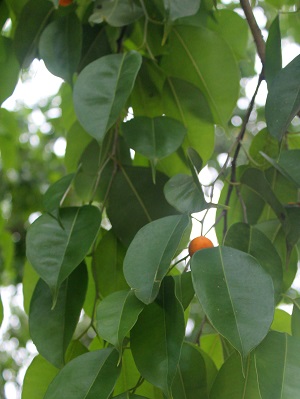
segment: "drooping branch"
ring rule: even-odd
[[[260,57],[263,66],[265,63],[265,42],[263,38],[261,30],[258,25],[253,13],[249,0],[240,0],[240,3],[243,10],[245,14],[246,18],[254,39],[259,57]]]

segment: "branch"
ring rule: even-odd
[[[234,153],[231,165],[231,171],[230,182],[225,202],[225,208],[221,214],[224,215],[224,219],[223,240],[227,231],[227,218],[228,208],[230,200],[234,185],[236,182],[236,169],[237,159],[239,155],[240,150],[242,146],[242,141],[244,137],[249,119],[254,106],[256,96],[258,92],[261,83],[263,79],[263,70],[259,76],[257,85],[254,93],[249,104],[245,117],[242,124],[241,129],[238,136],[237,135],[236,141],[237,145]]]
[[[245,14],[246,18],[254,39],[259,57],[260,57],[263,66],[265,63],[265,42],[263,38],[262,33],[257,23],[250,5],[249,0],[240,0],[240,3],[243,10]]]

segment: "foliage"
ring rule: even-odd
[[[30,123],[31,110],[23,108],[13,111],[0,108],[1,190],[1,285],[18,283],[23,275],[24,306],[28,316],[30,337],[40,353],[30,364],[24,379],[22,399],[63,398],[135,398],[156,399],[295,398],[299,396],[300,348],[299,299],[292,287],[296,274],[300,233],[299,181],[300,149],[298,113],[300,109],[300,55],[282,68],[281,38],[300,39],[294,0],[262,3],[269,35],[265,43],[247,0],[228,4],[204,1],[82,0],[64,3],[54,0],[7,0],[1,3],[0,71],[4,84],[0,86],[1,103],[12,94],[20,73],[24,74],[35,58],[42,59],[50,72],[64,80],[58,95],[39,108],[45,115],[56,103],[63,113],[49,122],[49,131],[32,130]],[[198,234],[205,235],[215,227],[218,245],[198,251],[190,258],[187,252],[193,222]],[[236,105],[245,94],[245,81],[256,75],[257,85],[246,111]],[[65,135],[67,144],[65,159],[60,161],[51,150],[51,143]],[[254,102],[264,79],[269,87],[265,107],[259,108]],[[199,179],[207,168],[214,166],[217,176],[206,186]],[[292,317],[278,309],[285,301],[293,305]],[[260,57],[261,69],[257,75],[254,65],[255,56]],[[35,212],[43,213],[32,223],[26,220]],[[216,220],[204,230],[212,211]],[[214,195],[221,183],[222,189],[219,201]],[[236,13],[238,6],[244,10],[245,18]],[[29,141],[35,135],[36,147]],[[25,229],[27,262],[25,266]],[[218,162],[225,153],[225,163]]]

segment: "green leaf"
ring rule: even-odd
[[[60,77],[72,85],[73,81],[73,76],[77,69],[81,54],[82,34],[80,21],[75,13],[68,13],[68,14],[53,21],[45,28],[40,38],[39,45],[39,54],[44,61],[47,68],[53,75]]]
[[[145,307],[141,313],[137,322],[131,332],[131,347],[133,356],[137,367],[143,377],[151,383],[161,389],[169,397],[171,397],[171,387],[179,361],[182,343],[183,343],[185,327],[183,310],[180,303],[175,296],[173,279],[171,277],[164,279],[158,300],[150,305]]]
[[[209,357],[214,363],[218,369],[221,367],[224,362],[223,350],[222,345],[221,339],[219,334],[210,334],[208,335],[202,335],[200,338],[200,347]]]
[[[176,26],[172,31],[169,37],[169,51],[168,55],[163,57],[161,65],[167,74],[171,76],[186,80],[199,88],[205,96],[209,104],[215,120],[215,122],[225,127],[238,98],[239,74],[236,61],[229,47],[222,37],[216,33],[202,27],[186,26]],[[210,51],[213,47],[214,51]]]
[[[87,134],[77,120],[72,125],[70,129],[67,134],[67,144],[64,162],[68,171],[71,172],[76,170],[78,162],[82,153],[82,149],[87,147],[91,140],[92,140],[91,136]]]
[[[49,1],[39,0],[29,0],[22,9],[21,15],[16,28],[14,39],[15,50],[22,68],[28,68],[30,64],[37,55],[38,44],[41,34],[48,22],[54,10],[54,6]]]
[[[300,338],[300,298],[296,298],[294,301],[293,311],[291,319],[291,327],[292,335],[295,337]]]
[[[1,78],[0,95],[0,105],[12,94],[18,81],[20,66],[14,52],[13,43],[11,39],[1,36],[0,37],[0,74]]]
[[[131,0],[103,0],[101,3],[101,8],[98,9],[96,8],[93,14],[89,17],[89,22],[94,23],[101,23],[105,21],[110,25],[116,27],[121,27],[132,23],[144,15],[143,9],[141,7]]]
[[[23,383],[22,390],[22,399],[43,399],[47,389],[49,385],[57,374],[59,370],[51,364],[40,355],[37,355],[32,361],[28,368],[27,368]]]
[[[55,299],[57,296],[59,287],[62,283],[81,262],[86,255],[94,241],[99,229],[101,221],[101,215],[99,209],[93,206],[62,208],[59,215],[59,221],[47,214],[40,216],[29,228],[26,239],[27,247],[27,256],[29,261],[40,276],[48,285]]]
[[[117,396],[112,397],[114,398],[123,399],[149,399],[144,396],[137,395],[133,394],[129,394],[128,392]]]
[[[209,207],[204,198],[204,195],[202,191],[194,182],[193,177],[185,175],[179,174],[172,177],[166,184],[164,188],[164,193],[167,200],[172,206],[182,213],[190,213],[188,214],[199,212]]]
[[[261,170],[254,168],[248,168],[243,174],[241,178],[241,183],[246,185],[253,191],[263,198],[265,202],[269,204],[284,227],[287,227],[287,217],[286,212],[284,208],[275,195],[268,181]]]
[[[269,274],[272,279],[274,288],[275,299],[276,303],[280,300],[280,296],[282,292],[282,285],[283,275],[281,258],[280,257],[272,243],[267,236],[257,229],[244,223],[236,223],[230,227],[226,235],[224,245],[241,250],[248,253],[258,260],[258,261],[265,271]]]
[[[175,209],[169,205],[164,196],[163,192],[163,188],[167,180],[166,176],[158,171],[156,174],[156,184],[153,184],[151,172],[150,168],[134,167],[123,167],[116,175],[112,183],[109,195],[107,213],[112,225],[113,230],[122,243],[128,246],[138,231],[146,224],[153,220],[178,213]]]
[[[245,376],[242,374],[240,358],[236,352],[229,357],[221,368],[215,380],[210,393],[210,399],[257,399],[261,399],[257,379],[254,359],[250,356],[248,361]]]
[[[177,299],[181,302],[182,305],[184,310],[186,310],[193,298],[195,294],[194,288],[192,282],[191,274],[190,272],[186,272],[176,276],[172,276],[175,282],[175,291]]]
[[[44,398],[45,399],[72,398],[75,399],[84,399],[88,397],[100,399],[109,399],[121,369],[117,366],[118,358],[118,352],[111,348],[107,348],[87,353],[76,358],[67,364],[58,374],[49,387]]]
[[[275,309],[274,318],[271,326],[271,330],[287,333],[291,335],[291,315],[283,310],[281,309]]]
[[[266,128],[264,128],[253,137],[249,151],[249,155],[251,156],[251,160],[255,161],[259,166],[260,169],[266,169],[270,167],[270,164],[262,152],[273,158],[277,157],[279,150],[279,144],[277,140],[273,137],[270,134]]]
[[[176,20],[176,19],[196,14],[200,6],[200,0],[163,0],[165,9],[169,19],[172,21]]]
[[[61,203],[62,200],[67,192],[74,177],[73,173],[64,176],[49,187],[44,195],[43,202],[45,210],[45,211],[50,213],[56,210],[60,207]]]
[[[169,268],[185,230],[188,226],[189,222],[189,217],[185,215],[179,216],[170,216],[159,219],[148,224],[138,231],[127,251],[124,261],[124,275],[130,287],[135,291],[136,297],[146,304],[153,302],[158,294],[161,283]]]
[[[35,270],[27,260],[24,265],[22,284],[23,296],[23,303],[24,309],[27,315],[29,315],[30,302],[37,283],[39,279],[39,276]]]
[[[214,145],[214,127],[213,118],[207,101],[202,93],[195,85],[183,80],[169,77],[166,82],[163,88],[162,94],[163,110],[166,115],[179,120],[187,129],[187,135],[183,145],[184,148],[189,147],[195,148],[206,162],[210,157],[213,151]]]
[[[281,35],[279,21],[279,15],[277,15],[272,22],[271,27],[270,25],[268,37],[266,43],[266,50],[265,71],[265,75],[268,86],[270,87],[276,76],[278,72],[280,72],[282,68],[281,40]]]
[[[52,297],[50,289],[41,278],[37,284],[31,300],[29,316],[29,323],[30,335],[40,354],[57,368],[61,368],[65,362],[65,353],[74,333],[80,314],[83,304],[87,287],[87,273],[85,265],[83,264],[75,269],[60,287],[55,308],[52,310]],[[73,296],[74,292],[76,292],[76,296]]]
[[[227,43],[230,47],[234,54],[237,60],[243,60],[250,57],[247,53],[249,37],[249,28],[246,20],[234,11],[227,9],[218,9],[217,11],[211,12],[207,21],[207,28],[208,28],[218,33],[225,39]]]
[[[251,350],[259,344],[266,335],[273,319],[274,309],[274,291],[271,278],[260,265],[255,258],[245,253],[230,247],[219,247],[205,249],[196,252],[193,256],[191,262],[192,276],[196,294],[208,318],[216,330],[226,338],[240,353],[244,361]]]
[[[113,293],[102,300],[97,308],[96,315],[96,327],[99,334],[102,338],[112,344],[121,352],[124,339],[136,322],[144,306],[135,296],[133,291],[119,291]]]
[[[129,147],[145,156],[152,161],[155,166],[157,161],[173,153],[179,148],[183,141],[186,131],[185,127],[175,119],[164,116],[154,118],[142,117],[136,117],[127,122],[122,124],[122,131]]]
[[[286,150],[281,151],[278,161],[278,166],[279,164],[280,169],[284,171],[284,175],[292,182],[297,185],[298,188],[300,188],[300,179],[299,175],[300,159],[300,149],[295,149],[293,150]]]
[[[141,57],[139,53],[131,51],[125,54],[116,54],[104,56],[85,67],[79,75],[74,88],[74,101],[75,111],[80,122],[85,129],[89,134],[100,142],[103,140],[106,133],[116,121],[125,104],[132,89],[138,71],[141,65]]]
[[[300,94],[299,90],[300,80],[300,54],[284,68],[279,72],[277,73],[276,78],[270,86],[266,102],[265,113],[268,130],[277,140],[281,140],[287,130],[290,123],[300,109]]]
[[[288,334],[276,332],[270,332],[266,338],[259,347],[255,350],[255,356],[258,381],[262,399],[280,399],[297,398],[300,390],[300,382],[298,378],[294,378],[298,375],[300,367],[300,342],[298,338],[290,336]]]
[[[199,398],[208,399],[208,395],[207,380],[205,362],[200,352],[196,346],[185,342],[182,347],[178,368],[172,387],[172,394],[174,399],[192,399]]]
[[[123,263],[126,252],[126,249],[117,238],[112,231],[108,231],[101,239],[95,250],[93,258],[93,266],[96,271],[96,275],[94,277],[96,284],[102,297],[105,297],[114,292],[124,290],[128,288],[128,286],[123,273]]]

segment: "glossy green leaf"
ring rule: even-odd
[[[210,393],[210,399],[257,399],[261,399],[257,379],[254,359],[251,356],[248,360],[245,375],[243,375],[241,368],[241,363],[239,355],[236,352],[230,356],[221,368],[215,380]]]
[[[106,133],[116,121],[125,104],[132,89],[138,71],[141,65],[141,56],[136,52],[131,52],[124,54],[116,54],[104,56],[85,67],[79,75],[74,88],[74,101],[75,111],[81,124],[89,134],[100,142],[103,140]]]
[[[185,342],[182,347],[178,369],[172,385],[172,394],[174,399],[180,399],[184,398],[189,399],[194,399],[199,398],[208,399],[208,392],[206,371],[205,362],[200,352],[196,346]]]
[[[175,283],[175,291],[177,299],[181,302],[182,305],[184,310],[186,310],[193,298],[195,294],[194,288],[192,282],[191,274],[190,272],[186,272],[176,276],[173,276]]]
[[[0,73],[1,77],[0,96],[0,105],[12,94],[18,81],[20,66],[15,54],[13,46],[13,42],[8,38],[1,36],[0,39]]]
[[[158,171],[156,174],[156,184],[153,183],[150,168],[134,167],[123,167],[116,175],[112,183],[109,195],[107,213],[112,225],[113,230],[122,243],[128,246],[139,229],[153,220],[178,213],[175,209],[168,204],[164,197],[163,188],[167,180],[166,176]]]
[[[113,292],[127,289],[128,285],[123,274],[123,263],[126,252],[126,249],[117,238],[112,231],[108,231],[101,239],[96,248],[93,259],[93,266],[96,271],[94,278],[101,296],[105,297]]]
[[[101,8],[96,8],[94,12],[91,16],[89,20],[92,23],[101,23],[105,21],[110,25],[116,27],[120,27],[130,24],[144,15],[142,7],[134,2],[130,0],[113,0],[115,1],[107,0],[103,0],[101,3]]]
[[[47,389],[49,385],[57,374],[60,371],[40,355],[37,355],[32,361],[27,369],[22,386],[22,399],[43,399]]]
[[[30,335],[40,354],[58,369],[65,364],[65,352],[71,340],[77,324],[83,304],[87,287],[87,272],[84,263],[72,272],[69,277],[62,284],[59,291],[55,308],[52,310],[52,295],[50,289],[44,281],[40,279],[37,284],[31,300],[29,316],[29,323]],[[72,297],[75,291],[77,296]]]
[[[145,305],[136,298],[133,291],[117,291],[108,296],[101,301],[97,308],[96,315],[96,327],[99,334],[102,338],[112,344],[121,352],[124,339],[136,322],[140,313]]]
[[[39,0],[29,0],[23,7],[16,29],[14,37],[14,44],[16,53],[20,63],[23,68],[28,68],[30,64],[37,55],[38,43],[42,32],[49,20],[54,10],[54,6],[49,1]]]
[[[298,298],[294,300],[294,302],[293,311],[291,319],[291,331],[293,336],[300,338],[300,299]]]
[[[205,161],[209,159],[213,151],[214,145],[214,129],[213,118],[207,101],[201,91],[194,85],[184,80],[168,77],[162,91],[163,110],[166,115],[179,120],[187,129],[187,135],[183,145],[185,147],[192,147],[197,150]]]
[[[143,377],[151,383],[161,389],[169,398],[171,395],[171,386],[174,379],[179,361],[182,343],[183,343],[185,327],[183,309],[180,303],[175,296],[175,288],[173,279],[170,277],[163,280],[159,297],[157,301],[145,307],[141,313],[137,322],[131,332],[131,347],[133,356],[137,367]]]
[[[59,221],[47,214],[40,216],[30,227],[28,231],[26,240],[27,244],[27,256],[29,261],[40,276],[48,285],[55,299],[57,296],[60,285],[80,263],[86,255],[94,241],[99,229],[101,221],[101,215],[99,209],[93,206],[88,205],[80,207],[61,208],[59,215]]]
[[[249,28],[244,18],[234,11],[227,9],[218,9],[211,13],[207,21],[207,27],[212,30],[219,33],[226,41],[229,46],[238,60],[246,59],[250,55],[247,52],[249,37]]]
[[[142,117],[136,117],[127,122],[122,124],[122,130],[126,141],[130,148],[140,153],[152,161],[155,166],[158,160],[164,158],[177,150],[182,143],[186,133],[185,127],[175,119],[163,116],[154,118]]]
[[[179,174],[172,177],[166,184],[164,188],[164,193],[167,200],[172,206],[182,213],[190,213],[188,214],[199,212],[209,207],[204,198],[203,191],[195,184],[193,179],[191,176]]]
[[[138,231],[127,251],[124,261],[124,274],[129,286],[135,291],[136,297],[146,304],[153,302],[157,295],[162,281],[168,270],[185,230],[188,226],[189,222],[189,217],[185,215],[170,216],[159,219],[148,224]]]
[[[261,231],[244,223],[238,223],[231,226],[226,235],[224,245],[235,248],[248,253],[258,260],[260,264],[271,277],[273,282],[275,297],[275,301],[278,302],[282,291],[282,283],[283,275],[281,258],[280,257],[272,243]]]
[[[50,213],[56,210],[60,207],[61,203],[62,200],[67,193],[67,192],[74,177],[74,174],[68,174],[57,181],[49,187],[44,195],[44,197],[43,201],[45,210]]]
[[[281,309],[275,309],[274,318],[271,326],[271,330],[287,333],[291,335],[291,315],[283,310]]]
[[[248,168],[244,173],[241,178],[241,183],[244,184],[264,199],[266,203],[268,203],[275,213],[282,225],[285,226],[287,225],[287,217],[286,212],[284,208],[275,195],[269,183],[261,170],[254,168]]]
[[[260,343],[266,335],[273,319],[274,309],[274,292],[272,280],[255,258],[245,253],[230,247],[217,247],[197,251],[193,256],[191,262],[192,276],[196,294],[208,318],[216,330],[221,334],[240,352],[244,361],[250,351]]]
[[[116,365],[118,361],[118,352],[111,348],[107,348],[100,350],[86,353],[74,359],[63,368],[52,382],[47,391],[44,399],[49,399],[66,398],[81,399],[97,397],[99,399],[108,399],[112,392],[120,371],[120,367]]]
[[[258,381],[262,399],[282,399],[297,398],[300,390],[300,381],[296,376],[298,375],[300,366],[300,342],[298,338],[290,336],[288,334],[276,332],[270,332],[266,338],[259,347],[255,350],[255,356]]]
[[[236,103],[238,95],[239,74],[236,61],[229,47],[222,37],[216,33],[202,27],[186,26],[176,26],[172,31],[169,37],[169,52],[167,56],[163,57],[161,65],[167,74],[171,76],[186,80],[200,88],[204,94],[209,104],[216,123],[226,126],[228,120]],[[210,51],[213,47],[214,51]],[[181,62],[177,62],[180,58]]]
[[[164,0],[164,5],[168,18],[172,21],[176,20],[176,19],[196,14],[200,6],[200,0]]]
[[[300,111],[300,95],[299,91],[300,75],[300,55],[299,55],[277,74],[275,79],[270,87],[266,102],[265,113],[268,130],[277,140],[281,140],[294,116]]]
[[[266,43],[266,50],[265,71],[265,75],[268,87],[270,87],[275,78],[277,74],[281,70],[282,66],[281,41],[281,35],[279,21],[279,15],[277,15],[270,26],[269,31],[268,37]]]
[[[53,75],[60,77],[72,85],[73,81],[73,76],[77,69],[81,54],[81,47],[82,39],[81,24],[76,14],[74,13],[68,13],[66,16],[56,19],[45,28],[40,38],[39,45],[39,54],[44,61],[47,68]]]

